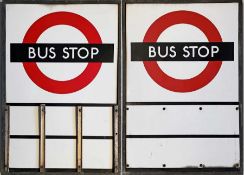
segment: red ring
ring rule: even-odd
[[[73,27],[77,29],[84,34],[87,39],[89,43],[96,44],[102,43],[101,37],[96,29],[88,20],[81,16],[74,13],[68,12],[55,12],[46,15],[40,18],[31,25],[24,37],[23,43],[36,43],[40,35],[46,30],[51,27],[58,25],[68,25]],[[59,94],[63,94],[72,93],[82,89],[91,83],[94,79],[98,73],[101,67],[102,63],[89,63],[83,72],[78,76],[70,80],[64,81],[58,81],[50,78],[41,72],[36,63],[23,63],[24,68],[26,72],[29,77],[36,85],[45,90],[49,92]]]
[[[206,36],[209,42],[222,42],[221,36],[218,30],[215,26],[210,20],[203,16],[195,12],[187,11],[174,11],[160,17],[150,26],[145,35],[143,42],[156,42],[161,33],[169,27],[178,24],[189,24],[194,26],[200,29]],[[164,88],[174,92],[191,92],[199,89],[205,86],[212,81],[219,71],[222,65],[222,61],[208,62],[207,66],[201,73],[194,77],[189,79],[176,79],[168,75],[162,71],[156,61],[144,61],[144,66],[150,77],[159,85]]]

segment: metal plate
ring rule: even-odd
[[[82,126],[83,132],[82,130],[83,136],[112,136],[113,129],[113,111],[112,107],[83,107],[82,110]]]
[[[126,123],[127,135],[239,135],[239,113],[238,106],[234,105],[168,105],[146,106],[144,105],[136,106],[130,105],[132,106],[127,106],[127,119]]]
[[[39,168],[39,140],[37,139],[10,139],[9,158],[9,168]]]
[[[7,103],[105,103],[116,104],[117,100],[117,74],[118,42],[118,4],[72,4],[64,5],[24,4],[7,4],[6,7],[6,87],[6,99]],[[25,35],[31,25],[40,18],[45,15],[55,12],[59,12],[61,11],[72,12],[83,17],[92,23],[98,31],[103,43],[110,43],[114,44],[114,63],[103,64],[95,78],[91,83],[82,89],[68,93],[57,93],[46,90],[35,84],[28,76],[24,68],[22,63],[14,63],[10,62],[10,43],[22,43]],[[69,81],[80,75],[87,68],[87,63],[38,63],[38,68],[48,77],[55,81]],[[67,25],[56,25],[43,32],[36,43],[88,43],[87,38],[79,31],[74,28]],[[87,74],[85,80],[90,78],[90,74]],[[53,84],[48,82],[48,86],[56,86]],[[74,82],[72,86],[77,86]]]
[[[150,138],[152,139],[127,139],[126,154],[127,163],[129,168],[196,168],[201,167],[200,164],[204,167],[208,168],[213,167],[233,167],[240,163],[239,139],[235,138],[166,138],[156,139]]]
[[[126,72],[126,88],[127,102],[211,102],[236,102],[239,100],[238,83],[238,69],[239,65],[238,54],[238,48],[239,44],[238,37],[238,3],[196,3],[182,4],[144,3],[136,3],[134,4],[126,4]],[[145,34],[153,23],[162,16],[175,11],[190,11],[204,16],[208,19],[215,25],[221,36],[223,41],[234,42],[234,61],[227,61],[223,62],[221,67],[216,76],[205,86],[195,90],[190,90],[185,92],[175,91],[161,86],[150,77],[142,61],[131,61],[131,42],[143,42]],[[208,42],[207,36],[199,29],[195,26],[175,22],[178,24],[169,27],[162,33],[158,37],[157,42]],[[158,68],[173,79],[177,79],[177,83],[181,80],[189,80],[199,75],[205,68],[208,63],[206,62],[182,62],[158,61]],[[171,79],[166,82],[166,78],[158,77],[159,81],[164,81],[165,84],[170,83]],[[205,80],[207,76],[201,78],[200,78],[194,83],[200,83]],[[159,75],[155,70],[154,75]],[[179,87],[183,87],[186,85],[179,85]],[[150,36],[157,36],[154,33]]]
[[[46,135],[62,135],[75,136],[76,134],[76,124],[75,111],[75,107],[68,107],[60,106],[58,107],[47,107],[45,108],[46,112],[46,119],[45,117],[46,125]]]
[[[113,143],[111,139],[109,140],[102,139],[98,140],[94,139],[90,140],[91,139],[83,139],[82,142],[82,167],[85,169],[112,169],[113,167]]]
[[[10,106],[10,114],[9,112],[10,118],[10,135],[39,135],[38,113],[38,107],[36,106]]]
[[[46,168],[76,168],[76,140],[74,139],[46,139],[46,143],[45,162]]]

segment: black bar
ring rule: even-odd
[[[4,3],[11,4],[42,4],[46,4],[50,5],[55,4],[119,4],[120,2],[120,0],[3,0]]]
[[[58,135],[48,135],[47,134],[46,139],[75,139],[78,137],[76,136],[72,136]],[[113,136],[83,136],[82,139],[113,139]],[[21,138],[23,138],[22,136]],[[38,137],[39,139],[39,136]]]
[[[239,138],[239,135],[127,135],[126,138]]]
[[[76,136],[71,136],[57,135],[46,135],[46,139],[75,139],[78,137]]]
[[[92,169],[87,168],[83,168],[85,169],[81,169],[83,170],[81,171],[85,173],[83,174],[92,173],[92,175],[98,174],[101,175],[110,175],[108,174],[113,173],[113,169],[97,169],[93,168],[95,169],[90,168]]]
[[[40,172],[40,169],[38,168],[9,168],[9,172]]]
[[[131,43],[131,60],[134,61],[234,61],[234,42],[177,42],[145,43]]]
[[[74,168],[46,168],[45,171],[48,172],[75,172],[78,170]]]
[[[126,105],[238,105],[241,103],[237,102],[127,102]]]
[[[13,106],[39,106],[41,104],[45,104],[45,106],[74,106],[74,107],[78,105],[82,106],[83,107],[89,106],[90,107],[111,107],[117,104],[100,103],[6,103],[6,105]]]
[[[114,52],[114,44],[63,44],[65,43],[59,44],[46,43],[44,44],[39,44],[11,43],[10,46],[10,58],[11,62],[48,62],[52,63],[63,62],[67,63],[88,62],[102,62],[109,63],[113,62]]]
[[[169,4],[192,4],[207,3],[211,3],[209,4],[216,3],[232,3],[237,2],[235,3],[240,3],[243,1],[241,0],[125,0],[125,3],[128,4],[135,4],[140,3],[147,4],[152,3]]]
[[[188,174],[190,175],[194,175],[198,174],[203,175],[241,175],[237,173],[241,170],[239,168],[231,167],[205,167],[203,168],[195,166],[193,167],[189,166],[191,167],[179,168],[159,168],[140,168],[126,167],[126,171],[129,171],[125,174],[128,175],[184,175]]]
[[[83,136],[82,139],[113,139],[113,136]]]
[[[38,139],[41,137],[38,135],[10,135],[10,139]]]

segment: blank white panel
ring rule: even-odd
[[[21,106],[10,106],[10,135],[39,135],[38,116],[38,107],[36,106],[27,106],[29,107]]]
[[[46,135],[76,135],[76,124],[75,107],[46,107]]]
[[[221,106],[211,105],[207,106],[205,105],[201,106],[203,110],[199,110],[200,106],[186,105],[181,106],[179,105],[169,105],[167,106],[128,106],[129,110],[127,110],[127,134],[130,135],[170,135],[198,134],[213,134],[215,135],[224,134],[228,135],[239,134],[239,111],[235,108],[239,106],[231,105],[227,105]]]
[[[162,168],[162,164],[166,164],[166,168],[175,168],[198,167],[201,163],[207,167],[232,167],[240,161],[239,144],[239,138],[167,138],[157,139],[153,138],[151,139],[127,139],[127,150],[126,154],[127,162],[130,168]]]
[[[82,127],[84,136],[112,136],[112,129],[113,125],[112,122],[113,122],[112,118],[113,116],[112,107],[83,107],[82,110],[82,119],[83,125]]]
[[[39,140],[37,139],[10,139],[9,148],[9,167],[12,168],[39,168]]]
[[[45,154],[46,158],[45,162],[46,168],[76,168],[76,140],[74,139],[46,139],[46,150]]]
[[[92,139],[83,139],[82,156],[82,167],[85,169],[112,169],[113,161],[113,147],[112,140],[106,140],[102,139],[98,140]]]

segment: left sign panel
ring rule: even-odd
[[[23,5],[19,4],[6,4],[6,93],[7,103],[89,103],[102,104],[107,103],[112,104],[116,104],[117,100],[117,75],[118,53],[118,4],[85,4],[63,5],[55,5],[27,4]],[[23,60],[19,55],[24,56]],[[22,51],[18,56],[18,51]],[[105,56],[109,56],[109,62],[107,57]],[[11,47],[14,45],[18,47]]]

